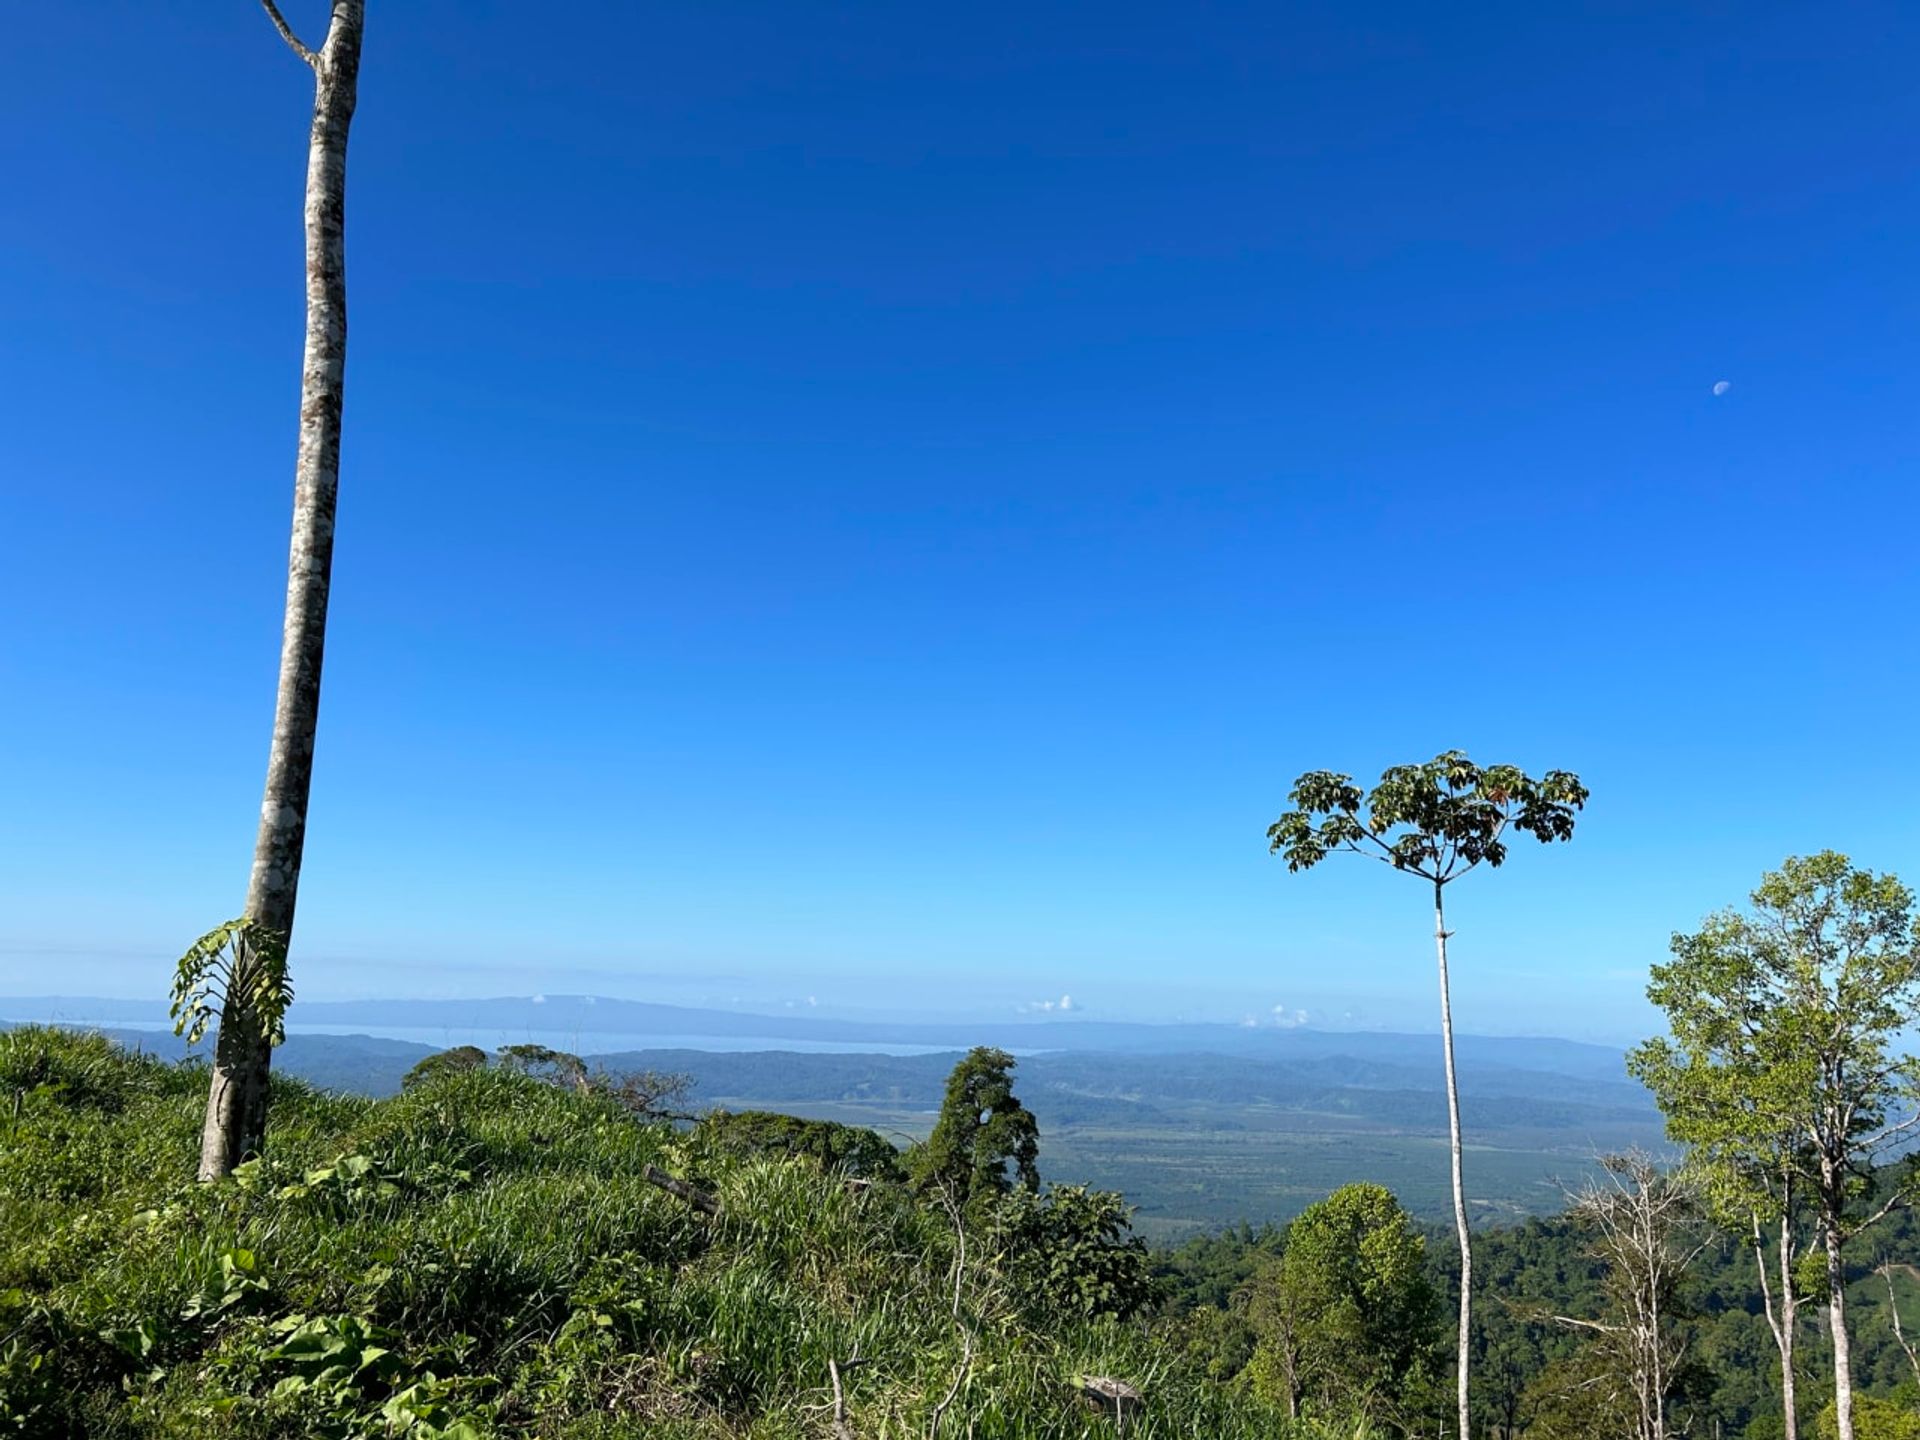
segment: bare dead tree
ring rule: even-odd
[[[1592,1181],[1571,1197],[1570,1212],[1592,1231],[1592,1253],[1607,1266],[1608,1315],[1595,1319],[1549,1313],[1551,1322],[1594,1335],[1608,1362],[1606,1369],[1631,1393],[1639,1440],[1669,1440],[1669,1404],[1691,1341],[1679,1322],[1678,1291],[1685,1272],[1710,1241],[1695,1230],[1696,1200],[1688,1185],[1664,1173],[1641,1151],[1601,1157],[1607,1182]]]

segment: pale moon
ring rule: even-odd
[[[1714,383],[1711,389],[1712,394],[1717,397],[1723,396],[1729,392],[1732,387],[1730,382],[1723,379]]]

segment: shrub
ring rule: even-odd
[[[701,1137],[719,1148],[740,1155],[808,1156],[826,1172],[862,1179],[896,1181],[906,1176],[898,1150],[883,1136],[870,1129],[764,1111],[731,1112],[720,1110],[709,1112],[700,1122]]]
[[[1908,1409],[1890,1400],[1856,1393],[1854,1400],[1854,1420],[1855,1440],[1920,1440],[1920,1412]],[[1818,1416],[1816,1430],[1819,1440],[1837,1440],[1839,1430],[1834,1403],[1830,1401]]]

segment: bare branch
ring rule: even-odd
[[[948,1391],[936,1405],[929,1419],[928,1440],[937,1440],[942,1419],[956,1398],[970,1373],[974,1352],[973,1329],[963,1321],[961,1305],[967,1257],[964,1217],[956,1200],[944,1180],[940,1186],[940,1195],[953,1226],[956,1240],[952,1310],[952,1320],[962,1339],[962,1355]]]
[[[963,1349],[961,1361],[947,1392],[935,1407],[930,1418],[928,1434],[931,1440],[937,1440],[940,1425],[945,1413],[955,1400],[970,1371],[973,1355],[973,1337],[970,1329],[961,1326]]]
[[[1778,1346],[1783,1343],[1783,1332],[1780,1319],[1776,1314],[1774,1298],[1768,1275],[1768,1265],[1765,1245],[1758,1214],[1753,1214],[1752,1219],[1752,1245],[1756,1261],[1766,1320]],[[1789,1313],[1786,1317],[1787,1324],[1791,1326],[1793,1317]]]
[[[1622,1333],[1628,1327],[1572,1317],[1545,1311],[1540,1317],[1544,1320],[1567,1327],[1586,1330],[1602,1334],[1611,1335]]]
[[[842,1366],[836,1359],[830,1358],[828,1363],[832,1393],[832,1424],[834,1440],[856,1440],[848,1418],[842,1380]],[[857,1343],[853,1355],[844,1365],[849,1371],[866,1362],[859,1357]]]
[[[263,7],[284,41],[303,62],[317,70],[319,62],[317,55],[297,37],[273,0],[261,0]]]
[[[1860,1149],[1867,1152],[1873,1152],[1884,1148],[1892,1141],[1920,1124],[1920,1110],[1917,1110],[1902,1120],[1886,1127],[1874,1134],[1865,1137],[1857,1142]]]
[[[1359,841],[1349,840],[1342,843],[1342,847],[1351,853],[1397,868],[1391,848],[1377,835],[1369,830],[1364,830],[1361,839],[1370,842],[1377,849],[1371,850],[1364,848]]]
[[[1888,1310],[1896,1342],[1909,1360],[1917,1381],[1920,1381],[1920,1355],[1905,1338],[1892,1279],[1893,1264],[1884,1264],[1879,1269],[1886,1284],[1888,1296]]]
[[[966,1233],[963,1216],[949,1187],[943,1179],[939,1189],[940,1196],[954,1229],[956,1247],[953,1274],[953,1294],[951,1308],[952,1319],[957,1326],[961,1319],[961,1298],[967,1260]]]
[[[1851,1236],[1860,1234],[1871,1227],[1896,1209],[1904,1207],[1911,1198],[1899,1190],[1895,1190],[1882,1205],[1868,1217],[1849,1228],[1846,1233]]]

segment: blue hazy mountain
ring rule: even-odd
[[[547,1042],[584,1054],[635,1048],[621,1037],[649,1036],[648,1048],[714,1048],[711,1041],[765,1042],[763,1049],[781,1049],[780,1042],[837,1047],[950,1051],[988,1044],[1023,1053],[1209,1054],[1298,1061],[1329,1059],[1430,1068],[1440,1060],[1438,1035],[1181,1023],[1165,1024],[1060,1017],[901,1022],[746,1012],[574,995],[467,999],[301,1001],[291,1022],[299,1030],[361,1031],[445,1046],[479,1034],[513,1037],[563,1037]],[[1555,1038],[1460,1035],[1456,1043],[1462,1067],[1498,1067],[1623,1082],[1623,1054],[1610,1047]],[[85,997],[0,998],[0,1020],[53,1020],[86,1025],[154,1025],[164,1020],[164,1009],[155,1003]]]

